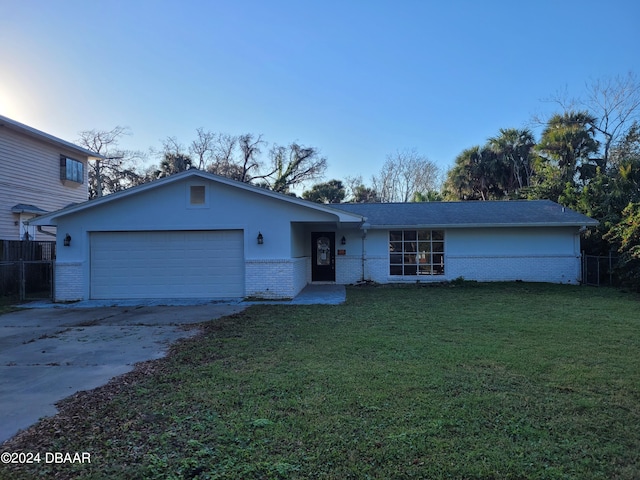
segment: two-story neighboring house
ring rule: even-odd
[[[57,210],[70,205],[88,200],[88,161],[101,156],[71,143],[0,115],[0,240],[53,240],[52,230],[26,225],[25,222],[38,215]]]

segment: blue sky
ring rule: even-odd
[[[259,133],[270,143],[287,144],[293,141],[319,148],[330,164],[325,179],[362,175],[366,181],[379,170],[388,154],[412,148],[446,170],[463,149],[482,143],[501,128],[526,127],[532,116],[557,111],[555,104],[542,101],[565,89],[572,96],[582,95],[589,81],[640,71],[640,4],[635,0],[445,1],[293,1],[7,0],[0,0],[0,113],[69,141],[77,140],[79,131],[128,126],[134,134],[121,141],[121,147],[143,150],[160,146],[160,140],[172,135],[187,146],[198,127],[227,134]]]

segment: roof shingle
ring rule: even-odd
[[[331,207],[362,215],[367,218],[370,228],[422,227],[439,228],[485,227],[584,226],[593,226],[599,223],[595,220],[548,200],[520,200],[518,201],[483,201],[449,202],[391,203],[336,204]]]

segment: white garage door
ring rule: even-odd
[[[244,273],[243,232],[239,230],[231,231],[103,232],[91,232],[91,299],[137,298],[227,298],[244,296]]]

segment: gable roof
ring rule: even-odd
[[[165,185],[190,178],[200,178],[223,184],[313,210],[335,215],[338,222],[363,224],[365,229],[419,228],[520,227],[596,226],[600,222],[548,200],[488,201],[393,203],[334,204],[330,206],[271,191],[267,189],[195,169],[191,169],[180,173],[85,202],[71,205],[60,210],[37,217],[28,223],[35,225],[55,225],[55,219],[93,208],[106,203],[118,201],[145,191],[160,188]]]
[[[34,139],[66,149],[82,156],[98,159],[102,159],[104,156],[83,148],[79,146],[56,137],[16,121],[4,116],[0,115],[0,129],[5,128],[12,131],[17,132]]]
[[[369,229],[402,228],[406,227],[415,228],[421,227],[436,228],[491,227],[577,226],[596,226],[599,222],[548,200],[521,200],[517,201],[482,201],[448,202],[390,203],[338,204],[334,207],[366,217]]]
[[[33,219],[29,223],[35,225],[55,225],[55,219],[96,207],[103,204],[118,201],[149,190],[161,188],[166,185],[190,178],[200,178],[244,190],[306,208],[334,215],[338,222],[362,224],[364,220],[362,216],[356,213],[349,212],[280,193],[196,169],[191,169],[173,175],[137,186],[118,192],[67,207]]]

